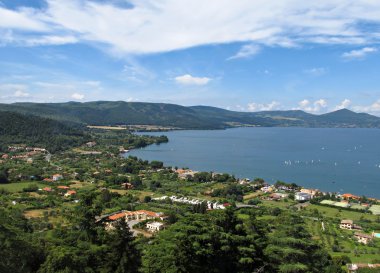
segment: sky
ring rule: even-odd
[[[130,0],[0,0],[0,103],[25,102],[50,102],[115,100],[174,103],[187,106],[194,105],[209,105],[239,111],[291,110],[296,109],[318,114],[346,108],[359,112],[366,112],[380,116],[380,0],[323,0],[315,1],[293,0]]]

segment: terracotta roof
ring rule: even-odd
[[[347,194],[343,194],[342,197],[345,198],[359,199],[359,197],[351,194],[349,193],[345,193]]]
[[[65,186],[59,186],[56,188],[61,189],[68,189],[71,187]]]
[[[366,239],[371,239],[374,237],[370,236],[372,235],[360,233],[356,232],[354,235],[357,237],[368,238]]]
[[[119,213],[109,216],[108,219],[112,221],[120,219],[126,216],[126,213],[122,212],[123,213]]]
[[[71,195],[77,194],[75,193],[77,192],[73,190],[69,190],[69,192],[68,190],[66,194]]]
[[[53,190],[49,187],[47,187],[43,188],[44,191],[48,191],[49,192]]]
[[[161,216],[157,213],[150,211],[143,210],[139,210],[135,212],[139,214],[144,214],[148,215],[152,217],[157,217]]]

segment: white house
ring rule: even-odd
[[[63,179],[63,176],[60,174],[55,174],[52,176],[52,180],[54,181],[58,181]]]
[[[160,222],[151,222],[146,224],[146,228],[151,232],[157,232],[163,229],[164,228],[164,224]]]
[[[298,192],[295,195],[295,200],[300,201],[307,201],[311,199],[312,198],[311,194],[308,193]]]
[[[373,238],[373,236],[371,235],[355,232],[354,236],[357,240],[359,243],[368,244]]]

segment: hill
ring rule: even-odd
[[[0,151],[5,151],[9,145],[25,144],[29,146],[37,146],[45,148],[52,152],[65,149],[68,147],[79,145],[86,141],[86,135],[79,128],[73,127],[58,121],[34,116],[27,116],[22,114],[11,112],[0,112]]]
[[[284,127],[296,126],[301,127],[349,127],[372,128],[380,128],[380,118],[364,113],[356,113],[346,109],[340,110],[326,114],[320,115],[315,115],[298,110],[282,111],[244,112],[231,111],[219,108],[207,106],[197,106],[187,107],[173,104],[157,103],[131,102],[115,101],[116,102],[104,101],[79,103],[77,102],[57,103],[26,103],[0,104],[0,111],[8,111],[17,112],[23,114],[29,114],[66,122],[88,125],[119,125],[123,124],[134,125],[147,125],[168,126],[186,129],[220,129],[238,126],[251,126]]]

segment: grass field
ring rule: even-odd
[[[46,186],[46,185],[34,182],[17,182],[19,183],[1,184],[0,185],[0,189],[4,189],[8,191],[13,193],[18,192],[22,192],[24,188],[26,188],[31,185],[36,185],[41,188]]]
[[[281,201],[276,201],[262,200],[262,204],[265,206],[272,207],[287,208],[295,204],[295,203],[291,201],[287,202]]]
[[[33,210],[26,210],[24,213],[25,217],[28,218],[36,218],[43,217],[44,215],[45,210],[47,212],[51,211],[51,209],[35,209]]]
[[[251,193],[246,195],[245,194],[243,198],[245,199],[243,200],[249,200],[257,197],[261,195],[263,195],[263,193],[261,192],[253,192],[255,193]]]
[[[368,214],[360,212],[347,210],[336,208],[311,204],[305,209],[308,210],[312,210],[316,209],[320,212],[326,217],[336,218],[343,219],[350,219],[356,221],[360,220],[361,218],[366,219],[371,221],[375,221],[378,217],[376,215]]]

